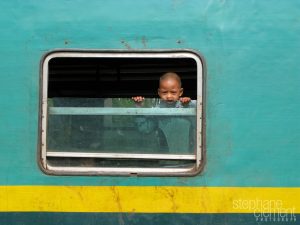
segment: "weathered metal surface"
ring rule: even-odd
[[[295,0],[285,1],[216,1],[201,0],[187,1],[125,1],[35,1],[1,1],[0,24],[1,28],[0,41],[1,49],[0,62],[0,119],[1,123],[0,130],[0,181],[1,185],[74,185],[171,186],[203,186],[208,188],[212,186],[267,187],[297,187],[300,183],[298,177],[300,153],[300,110],[299,101],[300,65],[298,61],[300,51],[300,27],[299,22],[300,2]],[[199,176],[186,178],[92,177],[65,177],[47,176],[39,169],[36,161],[38,133],[39,65],[42,55],[56,48],[115,49],[142,49],[187,48],[198,50],[203,54],[207,62],[206,105],[206,125],[207,157],[204,172]],[[195,217],[182,215],[183,224]],[[126,224],[119,215],[115,216],[120,224]]]
[[[1,41],[1,81],[0,85],[1,101],[1,126],[0,131],[2,160],[0,174],[8,179],[1,179],[1,183],[24,184],[52,182],[58,184],[62,182],[61,178],[47,177],[39,170],[36,162],[39,86],[39,62],[43,54],[56,48],[126,49],[157,48],[189,48],[201,51],[207,62],[207,103],[206,107],[207,123],[207,165],[202,176],[190,178],[186,185],[229,186],[298,186],[297,173],[299,154],[300,127],[299,122],[300,108],[298,102],[300,95],[298,89],[300,80],[298,64],[300,28],[297,20],[300,9],[298,1],[254,1],[246,3],[238,1],[153,1],[141,2],[132,1],[104,2],[92,1],[88,3],[82,1],[70,2],[53,1],[46,3],[35,1],[29,1],[22,3],[13,1],[3,2],[1,4],[2,11],[0,19],[2,30],[0,37]],[[128,180],[117,178],[110,179],[73,177],[67,180],[72,184],[86,184],[87,178],[90,184],[98,184],[99,179],[104,179],[104,184],[128,184]],[[140,185],[155,185],[160,184],[177,185],[181,183],[180,179],[173,178],[167,179],[153,178],[155,179],[134,179],[129,182]],[[15,176],[5,175],[13,169]],[[259,167],[260,173],[256,173]]]

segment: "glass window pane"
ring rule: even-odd
[[[100,98],[87,99],[77,98],[54,98],[49,100],[50,109],[59,107],[62,113],[55,114],[51,114],[51,109],[48,121],[48,126],[47,147],[48,151],[57,152],[80,152],[125,153],[164,154],[194,154],[195,150],[196,124],[196,116],[195,102],[185,105],[180,104],[179,102],[172,106],[167,106],[158,99],[147,99],[143,105],[137,105],[131,99],[125,98],[120,98],[116,99],[108,98],[104,99]],[[83,110],[76,111],[76,115],[71,111],[72,107],[80,109],[98,109],[98,112],[91,110],[89,115]],[[143,109],[143,115],[136,115],[134,111],[126,110],[127,109]],[[173,112],[178,113],[174,116],[169,108],[174,108]],[[100,111],[102,115],[94,115]],[[164,111],[160,110],[157,114],[158,109],[164,108]],[[69,111],[71,115],[67,115]]]

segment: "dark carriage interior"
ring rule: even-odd
[[[151,98],[156,98],[159,78],[164,72],[175,72],[179,74],[182,80],[182,85],[184,89],[184,95],[196,100],[197,90],[196,84],[197,76],[197,69],[195,59],[187,58],[95,58],[82,58],[78,57],[74,58],[66,58],[61,57],[51,59],[49,63],[49,87],[48,97],[66,97],[101,98],[117,98],[121,97],[125,98],[139,95]]]

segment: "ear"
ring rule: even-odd
[[[183,94],[183,87],[182,89],[181,87],[179,96],[182,96]]]
[[[158,87],[157,94],[160,95],[160,89]]]

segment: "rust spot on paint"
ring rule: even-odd
[[[162,189],[165,193],[165,197],[166,195],[167,199],[168,197],[172,205],[171,208],[172,206],[172,210],[173,212],[177,212],[178,208],[177,204],[176,203],[175,196],[176,192],[175,194],[176,191],[168,189],[169,188],[164,188]]]
[[[142,39],[142,43],[144,48],[147,48],[147,40],[145,36],[143,36]]]
[[[121,40],[121,43],[128,49],[132,49],[128,42],[124,41],[126,40]]]

